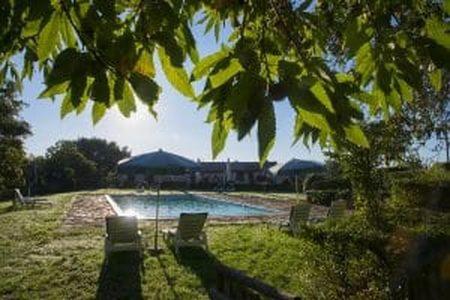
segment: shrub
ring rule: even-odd
[[[324,179],[316,180],[311,183],[310,185],[310,189],[315,190],[328,190],[332,189],[339,190],[349,190],[351,187],[349,182],[343,178],[326,178]]]
[[[332,202],[341,199],[349,200],[351,198],[351,194],[350,190],[342,190],[332,189],[330,190],[310,190],[306,192],[307,197],[307,201],[314,204],[326,206],[330,206]]]
[[[337,223],[326,222],[320,225],[312,226],[307,226],[301,233],[300,238],[311,241],[320,247],[320,251],[325,253],[332,262],[326,271],[333,275],[330,277],[338,282],[340,288],[337,294],[339,299],[358,298],[363,298],[370,295],[371,298],[386,297],[389,274],[388,259],[385,247],[389,237],[384,233],[371,227],[364,219],[360,217],[351,216]]]
[[[321,173],[310,173],[312,174],[308,174],[303,182],[303,191],[305,192],[311,189],[312,189],[312,184],[316,181],[321,181],[326,179],[326,175]]]
[[[439,166],[435,166],[428,170],[414,173],[406,173],[401,176],[391,177],[391,197],[390,202],[394,207],[403,208],[426,208],[436,210],[450,211],[450,200],[448,196],[450,193],[450,172]]]

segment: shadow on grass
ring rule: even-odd
[[[34,211],[40,210],[44,210],[50,207],[46,205],[40,205],[38,204],[34,206],[16,206],[12,205],[5,207],[0,208],[0,215],[2,215],[16,212],[21,211],[27,211],[36,210]]]
[[[180,249],[180,254],[177,256],[175,256],[179,264],[185,267],[195,274],[201,281],[204,288],[208,290],[215,285],[216,281],[216,277],[215,266],[220,262],[215,256],[201,248],[197,247],[186,247]]]
[[[98,282],[98,287],[96,295],[96,299],[143,299],[141,285],[141,272],[144,273],[143,264],[138,252],[122,252],[111,254],[108,260],[104,260],[101,273]]]
[[[0,215],[10,213],[18,210],[14,205],[10,205],[10,206],[0,208]]]

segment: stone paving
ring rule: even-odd
[[[74,226],[79,225],[89,225],[100,226],[104,224],[104,220],[106,216],[112,215],[116,214],[110,205],[107,201],[105,196],[95,195],[78,195],[72,203],[71,207],[68,212],[64,221],[64,225]]]
[[[294,199],[288,200],[277,200],[256,196],[239,196],[211,193],[198,193],[211,198],[216,198],[249,205],[255,205],[275,209],[278,211],[270,216],[247,217],[213,217],[207,219],[213,223],[253,223],[258,222],[271,223],[283,221],[287,220],[290,212],[290,207],[296,203]],[[104,195],[90,195],[89,194],[76,196],[64,220],[64,225],[72,226],[83,225],[89,225],[100,226],[104,224],[104,218],[109,215],[114,215],[116,214]],[[310,214],[312,219],[320,219],[325,218],[328,208],[314,205]],[[160,220],[167,225],[174,223],[174,220]]]

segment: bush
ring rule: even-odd
[[[307,201],[314,204],[326,206],[330,206],[332,202],[341,199],[349,200],[351,198],[351,194],[350,190],[340,190],[332,189],[330,190],[310,190],[306,192],[307,197]]]
[[[385,246],[388,240],[388,236],[384,233],[371,227],[363,218],[351,216],[336,223],[326,222],[320,225],[312,226],[306,226],[299,237],[310,241],[319,246],[321,251],[332,262],[326,271],[334,281],[338,282],[339,288],[335,299],[362,298],[369,296],[369,298],[385,298],[389,279],[388,257],[385,250]],[[329,285],[324,281],[325,286]],[[322,279],[315,279],[319,281]]]
[[[401,176],[395,176],[391,177],[391,197],[390,202],[394,207],[403,208],[425,208],[442,211],[450,211],[450,200],[448,196],[450,193],[450,172],[438,165],[437,165],[428,170],[414,173],[406,173]]]
[[[303,191],[305,192],[311,189],[312,189],[312,184],[316,181],[322,181],[326,179],[327,178],[325,174],[319,173],[311,173],[306,176],[304,181],[303,182]]]
[[[324,179],[316,180],[311,183],[310,185],[310,189],[315,190],[329,190],[333,189],[338,190],[350,190],[351,186],[349,182],[343,178],[336,178],[334,179],[330,178],[326,178]]]

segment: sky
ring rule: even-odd
[[[205,122],[209,108],[197,109],[197,105],[176,91],[167,81],[159,66],[158,59],[154,56],[157,69],[156,81],[161,85],[162,89],[159,100],[155,107],[158,114],[157,121],[138,100],[138,111],[125,119],[115,106],[107,112],[105,117],[96,125],[92,123],[90,106],[80,115],[70,114],[61,120],[60,111],[61,98],[57,98],[54,102],[47,99],[37,99],[38,95],[44,90],[43,78],[37,73],[32,80],[24,82],[24,91],[21,99],[29,105],[22,112],[22,117],[31,124],[33,135],[27,138],[25,145],[28,153],[34,155],[43,155],[48,147],[55,144],[59,140],[68,140],[83,137],[95,137],[117,142],[121,146],[126,146],[131,150],[132,156],[161,149],[194,159],[207,160],[212,160],[211,141],[212,125]],[[323,162],[325,158],[319,146],[306,147],[300,142],[292,146],[295,115],[287,100],[275,103],[277,129],[276,134],[276,142],[269,156],[269,160],[282,163],[294,158]],[[254,129],[249,136],[238,143],[235,133],[229,135],[225,148],[216,160],[258,161],[258,149],[256,132]],[[203,35],[203,29],[196,26],[193,31],[201,57],[214,52],[218,49],[220,43],[225,43],[230,30],[225,28],[218,44],[212,34]],[[428,150],[433,146],[433,142],[421,150],[421,155],[431,160],[444,160],[444,153],[437,155]],[[198,93],[202,87],[198,84],[193,86]]]
[[[36,74],[31,81],[24,82],[24,91],[21,98],[29,105],[22,111],[22,117],[31,124],[33,135],[27,138],[25,145],[28,153],[34,155],[43,155],[48,147],[63,139],[76,139],[82,137],[95,137],[117,142],[121,146],[126,146],[131,150],[132,156],[161,149],[179,154],[193,159],[212,160],[211,141],[212,125],[205,122],[209,108],[197,109],[197,105],[176,91],[167,81],[159,67],[157,57],[155,61],[158,69],[156,80],[162,87],[162,92],[159,100],[155,107],[158,114],[157,121],[142,104],[138,103],[138,110],[128,118],[123,117],[115,106],[109,110],[104,118],[96,126],[92,123],[90,106],[80,115],[71,114],[62,119],[59,114],[61,98],[57,98],[54,103],[49,99],[36,99],[44,88],[42,75]],[[286,101],[275,103],[277,122],[277,133],[275,145],[268,159],[282,163],[294,158],[323,161],[324,157],[318,146],[308,149],[301,142],[293,146],[294,112]],[[258,149],[256,132],[254,129],[249,136],[238,143],[236,134],[230,134],[224,150],[215,160],[258,161]],[[216,51],[219,47],[211,33],[204,36],[202,28],[196,27],[193,33],[197,40],[197,47],[201,57]],[[229,30],[225,29],[218,43],[225,42]],[[195,85],[196,91],[200,91],[200,85]]]

